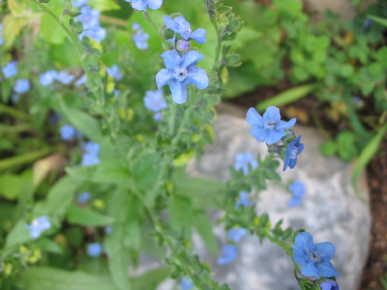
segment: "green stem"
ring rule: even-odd
[[[0,112],[3,112],[8,114],[17,119],[28,120],[30,119],[30,116],[23,112],[21,112],[13,108],[7,106],[3,104],[0,104]]]
[[[36,151],[30,152],[25,154],[13,157],[6,159],[0,160],[0,170],[5,170],[13,167],[18,166],[25,164],[30,163],[40,158],[45,156],[50,153],[55,151],[59,148],[47,147]]]

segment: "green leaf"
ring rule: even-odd
[[[52,15],[48,13],[44,13],[41,18],[40,33],[41,37],[46,41],[55,44],[60,44],[66,39],[67,35],[66,33],[58,22],[56,18]],[[64,10],[64,1],[51,1],[45,5],[56,15],[56,17],[60,18]]]
[[[4,27],[3,29],[3,33],[5,41],[5,45],[7,48],[11,47],[16,38],[21,32],[23,28],[27,25],[27,18],[25,17],[19,17],[9,14],[4,17],[3,22]]]
[[[377,133],[370,141],[362,151],[359,156],[354,165],[352,178],[352,182],[355,188],[357,188],[357,181],[362,171],[367,165],[372,158],[377,152],[380,144],[383,139],[383,138],[387,131],[387,125],[385,125],[385,126],[379,129]]]
[[[373,19],[373,20],[382,25],[387,26],[387,19],[375,16],[371,16],[373,15],[369,16],[369,18]]]
[[[8,235],[6,241],[6,248],[12,247],[29,241],[32,240],[26,227],[26,222],[22,220],[20,220],[11,231]]]
[[[198,212],[195,212],[193,221],[196,228],[198,232],[208,249],[211,254],[217,254],[218,250],[218,246],[217,241],[214,234],[211,220],[206,213],[200,211],[196,211]]]
[[[13,200],[17,198],[23,191],[23,190],[27,184],[27,186],[32,186],[32,182],[31,175],[19,175],[9,174],[5,174],[1,176],[0,177],[0,195],[6,198],[7,199]]]
[[[329,157],[334,155],[337,149],[336,147],[336,143],[333,141],[329,141],[322,144],[321,143],[320,149],[321,153],[325,156]]]
[[[300,99],[306,96],[312,91],[315,89],[316,85],[315,84],[311,84],[309,85],[304,85],[290,89],[275,96],[267,100],[262,102],[257,105],[258,110],[262,111],[263,110],[270,106],[279,106],[288,104]]]
[[[349,161],[353,159],[358,153],[358,151],[356,147],[356,137],[352,132],[346,131],[340,132],[337,138],[336,147],[340,157],[344,160]]]
[[[114,219],[110,217],[101,214],[89,208],[82,208],[77,206],[71,205],[68,210],[67,213],[66,217],[70,223],[75,224],[86,226],[103,226],[111,224],[114,222]]]
[[[133,289],[155,290],[160,283],[170,275],[170,270],[166,267],[162,267],[152,270],[148,271],[140,276],[136,277],[132,279]]]
[[[168,204],[169,220],[173,228],[177,231],[181,231],[185,233],[190,234],[193,221],[192,218],[193,214],[191,201],[187,198],[183,196],[178,195],[174,195],[169,198]]]
[[[17,280],[15,280],[20,289],[27,290],[78,290],[118,290],[111,281],[110,278],[104,275],[92,275],[77,271],[78,272],[72,272],[46,267],[34,267],[32,268],[28,268],[20,274]]]

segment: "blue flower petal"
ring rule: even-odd
[[[310,249],[314,246],[313,242],[313,238],[311,234],[307,232],[302,232],[296,235],[294,247],[299,247],[305,249]]]
[[[149,8],[153,9],[154,10],[158,9],[162,6],[163,0],[147,0],[147,1]]]
[[[263,127],[263,119],[259,113],[257,112],[255,108],[249,108],[246,115],[247,122],[251,125],[249,126],[256,126]]]
[[[308,277],[320,278],[319,271],[314,264],[310,263],[302,265],[301,266],[301,274]]]
[[[284,135],[284,132],[282,131],[275,131],[271,130],[269,135],[267,132],[266,136],[265,141],[268,145],[274,144],[281,140]],[[268,130],[267,128],[266,130]]]
[[[186,102],[187,100],[187,89],[185,85],[180,82],[176,81],[171,81],[169,85],[170,87],[173,101],[177,104],[182,104]]]
[[[332,243],[328,242],[322,242],[324,243],[320,243],[316,244],[316,248],[322,258],[328,260],[332,259],[335,255],[336,249],[334,245]]]
[[[187,67],[191,65],[196,63],[198,61],[204,58],[203,55],[196,51],[193,50],[188,52],[184,55],[184,59],[182,65],[183,67]]]
[[[156,77],[156,81],[158,89],[160,89],[168,83],[173,77],[172,73],[167,69],[162,69],[157,73]]]
[[[328,262],[323,262],[325,263],[318,263],[316,266],[318,270],[318,272],[321,278],[322,277],[327,278],[334,277],[338,276],[338,274],[332,263]]]
[[[187,84],[191,84],[196,86],[199,89],[204,89],[208,87],[209,80],[206,71],[203,69],[198,68],[194,68],[189,71],[187,79]]]
[[[284,129],[288,129],[294,126],[296,122],[296,118],[292,118],[291,120],[287,121],[282,121],[281,119],[279,126],[277,126],[277,129],[284,130]]]
[[[160,55],[162,57],[164,61],[165,67],[172,70],[173,69],[180,65],[180,64],[182,61],[182,59],[178,52],[175,50],[168,50],[170,51],[166,51]]]
[[[144,11],[145,11],[147,7],[145,1],[143,0],[127,0],[130,4],[131,2],[132,7],[137,10]]]
[[[280,112],[278,107],[271,106],[267,108],[263,115],[263,119],[265,120],[269,120],[279,122],[281,118]]]
[[[195,40],[197,43],[202,44],[206,42],[206,31],[207,30],[200,28],[196,30],[191,34],[191,38]]]

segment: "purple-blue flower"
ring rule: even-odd
[[[164,16],[164,22],[166,27],[176,33],[180,35],[184,40],[188,40],[192,39],[196,41],[197,43],[201,44],[206,42],[206,32],[204,29],[200,28],[192,32],[191,26],[189,22],[182,16],[178,16],[174,18],[173,18],[169,16]]]
[[[301,203],[305,194],[306,190],[306,186],[302,183],[298,181],[293,181],[289,186],[288,188],[292,195],[291,199],[288,202],[288,206],[292,207],[299,206]]]
[[[71,126],[67,124],[64,124],[60,129],[60,134],[62,139],[66,141],[68,141],[75,138],[77,135],[77,133],[76,129]]]
[[[100,145],[90,141],[85,144],[84,143],[83,150],[84,148],[84,153],[82,157],[81,165],[84,166],[92,166],[96,165],[101,162],[100,161],[99,157]]]
[[[279,109],[273,106],[269,106],[266,110],[262,116],[257,112],[255,108],[250,108],[247,113],[247,121],[251,127],[250,133],[259,141],[267,143],[269,145],[276,143],[282,139],[286,135],[286,130],[292,128],[296,122],[296,119],[294,118],[289,121],[282,121]]]
[[[241,240],[248,232],[246,229],[239,227],[234,227],[228,231],[228,239],[237,243],[239,243]]]
[[[102,253],[102,247],[100,243],[89,243],[87,247],[87,254],[91,257],[99,257]]]
[[[297,234],[295,241],[292,247],[293,249],[293,258],[295,262],[299,265],[301,273],[304,276],[317,279],[324,278],[336,277],[338,274],[332,263],[330,261],[335,255],[335,246],[331,243],[327,242],[314,244],[312,235],[306,232],[302,232]]]
[[[2,71],[5,78],[9,78],[15,76],[17,73],[17,63],[16,61],[12,61],[10,62],[4,66],[3,65]]]
[[[284,166],[283,170],[285,171],[288,167],[292,169],[296,167],[298,155],[302,153],[304,149],[304,144],[300,143],[301,139],[301,136],[298,136],[292,141],[288,144],[287,148],[285,153]]]
[[[146,33],[140,28],[134,34],[132,38],[135,43],[136,47],[141,50],[145,50],[147,49],[149,45],[148,46],[149,35]]]
[[[36,239],[40,236],[42,232],[47,230],[51,228],[51,224],[49,220],[48,216],[43,216],[36,218],[30,223],[32,224],[27,225],[27,228],[31,237],[31,238]]]
[[[325,281],[321,283],[320,282],[320,286],[321,290],[340,290],[340,288],[337,282],[333,280],[327,280]]]
[[[226,245],[222,248],[222,252],[221,257],[218,258],[217,263],[220,265],[224,265],[228,264],[232,262],[237,258],[238,252],[237,247],[234,245]]]
[[[247,207],[249,206],[251,202],[250,203],[249,197],[249,193],[245,191],[241,191],[239,194],[239,198],[236,203],[236,207],[241,207],[239,206]]]
[[[180,288],[183,290],[189,290],[193,288],[194,287],[193,283],[191,279],[187,278],[186,279],[185,277],[180,280]]]
[[[145,96],[144,99],[144,104],[147,109],[152,112],[159,112],[167,108],[167,103],[165,99],[161,90],[158,90],[154,91],[147,91]]]
[[[84,204],[88,202],[90,200],[91,196],[90,192],[85,192],[81,193],[78,197],[78,201],[80,204]]]
[[[106,30],[100,26],[98,25],[97,25],[82,31],[79,35],[79,39],[81,40],[85,37],[87,37],[93,39],[98,42],[100,42],[105,39],[106,35]]]
[[[161,112],[157,112],[159,113],[155,113],[153,116],[154,120],[158,122],[162,120],[163,118],[163,113]]]
[[[74,8],[78,8],[83,6],[87,4],[88,2],[88,0],[74,0],[76,1],[72,1],[72,5]]]
[[[258,166],[258,162],[251,153],[246,152],[244,153],[237,153],[235,157],[234,168],[234,169],[238,171],[242,171],[244,175],[245,175],[249,174],[251,169],[255,170]]]
[[[29,91],[30,87],[30,83],[29,80],[23,79],[19,80],[16,80],[15,86],[14,87],[14,91],[19,94],[23,94]]]
[[[56,80],[57,76],[57,71],[53,70],[50,70],[40,75],[40,83],[42,86],[46,86],[50,85]]]
[[[124,0],[127,2],[131,4],[132,8],[138,10],[145,11],[149,8],[154,10],[158,9],[162,6],[163,2],[163,0]]]
[[[86,83],[87,79],[87,75],[85,74],[83,75],[75,82],[75,86],[78,87],[79,87],[84,84]]]
[[[181,55],[175,50],[170,50],[165,52],[161,55],[163,59],[166,68],[159,71],[156,76],[157,87],[160,89],[166,85],[170,87],[173,101],[178,104],[184,104],[187,100],[187,86],[192,85],[196,86],[199,89],[205,89],[208,85],[208,77],[205,70],[196,67],[196,63],[204,57],[196,51],[190,51],[182,55]]]
[[[122,79],[122,76],[123,78],[121,71],[120,73],[120,69],[118,65],[112,65],[112,66],[107,68],[107,72],[113,79],[118,80],[118,81]]]
[[[71,83],[75,78],[76,77],[70,74],[65,71],[61,71],[56,74],[56,79],[61,83],[65,85],[67,85]]]
[[[79,34],[78,38],[82,40],[84,37],[88,37],[93,39],[98,42],[101,42],[106,36],[106,30],[101,27],[99,22],[100,12],[97,10],[93,9],[88,6],[83,6],[80,10],[81,14],[76,17],[75,19],[80,22],[81,22],[83,29],[83,31]]]

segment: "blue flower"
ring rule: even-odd
[[[3,26],[0,22],[0,47],[3,43]]]
[[[84,84],[86,83],[87,79],[87,75],[85,74],[83,75],[75,82],[75,86],[78,87],[79,87]]]
[[[334,277],[338,275],[334,267],[330,261],[335,255],[335,247],[332,243],[326,242],[322,243],[314,244],[312,235],[306,232],[302,232],[297,234],[295,241],[292,247],[293,249],[293,258],[296,263],[300,266],[301,274],[307,277],[315,278],[316,279]]]
[[[293,181],[289,186],[288,188],[292,195],[291,199],[288,202],[288,206],[293,207],[298,206],[300,205],[305,194],[306,188],[306,186],[302,183],[298,181]]]
[[[198,43],[201,44],[206,42],[206,32],[204,29],[200,28],[192,32],[191,26],[189,22],[182,16],[178,16],[173,19],[172,17],[168,16],[164,16],[164,22],[166,27],[176,33],[180,35],[184,40],[188,40],[193,39]]]
[[[333,280],[327,280],[325,281],[321,283],[320,282],[320,286],[321,290],[340,290],[340,288],[337,282]]]
[[[218,258],[217,263],[220,265],[224,265],[228,264],[232,262],[236,259],[238,254],[237,247],[234,245],[225,245],[222,249],[222,253],[221,257]]]
[[[192,280],[187,278],[182,278],[180,281],[180,288],[183,290],[189,290],[193,288],[194,286]]]
[[[83,39],[84,37],[88,37],[93,39],[98,42],[101,42],[106,36],[106,30],[101,27],[99,22],[100,12],[97,10],[93,9],[88,6],[83,6],[80,11],[82,13],[75,18],[75,19],[80,22],[81,22],[83,29],[83,30],[79,35],[79,39]]]
[[[163,2],[163,0],[124,0],[127,2],[131,4],[133,9],[144,11],[148,9],[149,8],[154,10],[158,9],[162,6]]]
[[[239,206],[248,207],[250,205],[249,194],[249,193],[245,191],[241,191],[239,194],[239,198],[236,203],[236,207],[241,207]]]
[[[296,123],[296,119],[294,118],[287,122],[281,120],[280,112],[278,108],[272,106],[267,108],[265,112],[262,116],[257,112],[255,108],[250,108],[247,113],[247,121],[250,125],[251,129],[250,133],[259,141],[267,143],[269,145],[276,143],[284,137],[286,133],[286,129],[290,129]]]
[[[75,78],[76,77],[70,74],[65,71],[61,71],[56,74],[56,79],[61,83],[65,85],[67,85],[71,83]]]
[[[123,76],[122,75],[120,71],[120,69],[118,65],[114,65],[112,66],[107,68],[107,72],[113,79],[118,80],[118,81],[122,79]]]
[[[78,201],[80,204],[84,204],[88,202],[90,200],[91,196],[90,192],[85,192],[81,193],[78,197]]]
[[[83,6],[87,4],[88,2],[88,0],[76,0],[72,2],[72,6],[75,8],[78,8]]]
[[[155,91],[147,91],[144,100],[145,107],[150,111],[153,112],[159,112],[167,108],[167,103],[165,99],[161,90],[157,90]]]
[[[195,51],[190,51],[185,54],[181,55],[175,50],[170,50],[165,52],[161,55],[163,59],[166,68],[159,71],[156,76],[157,87],[160,89],[166,85],[170,87],[173,101],[178,104],[184,104],[187,100],[187,85],[194,85],[199,89],[205,89],[208,85],[208,77],[205,71],[196,67],[196,63],[204,57],[201,54]]]
[[[106,226],[104,229],[105,234],[109,235],[110,234],[112,233],[112,226]]]
[[[84,166],[92,166],[96,165],[101,162],[100,161],[99,157],[100,145],[93,142],[87,142],[83,147],[85,152],[84,153],[82,157],[81,165]]]
[[[53,70],[50,70],[40,75],[40,83],[42,86],[46,86],[50,85],[54,82],[57,77],[57,71]]]
[[[20,79],[22,80],[17,80],[14,87],[14,91],[19,94],[23,94],[29,91],[30,87],[30,83],[29,81],[25,79]]]
[[[75,138],[77,134],[77,133],[76,129],[69,125],[65,124],[60,129],[60,134],[62,139],[66,141],[68,141]]]
[[[79,39],[81,40],[85,37],[87,37],[93,39],[97,42],[100,42],[105,39],[106,35],[106,30],[98,25],[91,28],[85,30],[79,34]]]
[[[304,149],[304,144],[300,143],[301,137],[302,136],[297,136],[293,141],[288,144],[285,155],[284,164],[284,169],[283,167],[284,172],[289,166],[292,169],[296,167],[298,155],[302,153]]]
[[[48,216],[42,216],[33,220],[30,225],[27,225],[27,228],[31,237],[31,238],[36,239],[40,236],[42,232],[47,230],[51,228],[51,224],[49,220]]]
[[[136,33],[134,34],[132,38],[135,43],[136,47],[141,50],[145,50],[147,49],[149,45],[148,46],[149,35],[142,30],[143,29],[138,29]]]
[[[100,243],[89,243],[87,247],[87,254],[91,257],[99,257],[102,253],[102,247]]]
[[[162,120],[163,118],[163,114],[160,112],[156,113],[153,115],[154,120],[158,122]]]
[[[239,243],[241,240],[248,232],[246,229],[238,227],[234,227],[228,231],[228,239],[237,243]]]
[[[17,73],[17,63],[16,61],[12,61],[10,62],[4,66],[3,65],[2,71],[4,75],[5,78],[9,78],[15,76]]]
[[[245,152],[247,153],[237,153],[235,157],[234,169],[238,171],[242,171],[244,175],[245,175],[249,174],[251,169],[255,170],[258,166],[258,162],[257,161],[251,153]]]

